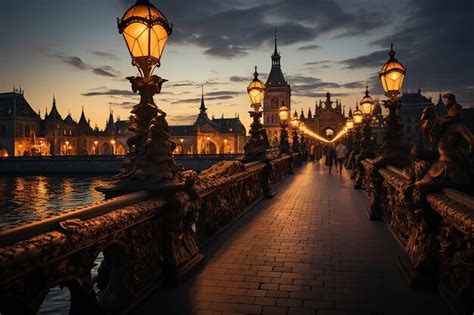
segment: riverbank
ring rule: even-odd
[[[16,157],[0,158],[0,174],[27,175],[64,174],[112,174],[118,172],[124,156],[113,155],[111,156],[61,156],[29,157]],[[208,168],[218,162],[225,160],[234,160],[240,158],[240,155],[230,154],[224,155],[179,155],[175,156],[177,162],[181,163],[185,169],[192,169],[198,171]]]

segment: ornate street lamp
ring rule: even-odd
[[[363,125],[358,129],[360,141],[359,148],[360,146],[360,153],[356,156],[355,163],[353,171],[355,174],[355,183],[354,188],[358,189],[362,188],[363,176],[364,170],[361,161],[368,158],[373,158],[374,154],[374,147],[372,139],[372,130],[371,126],[372,120],[372,115],[374,106],[374,102],[369,93],[367,85],[366,87],[365,96],[361,99],[360,104],[361,111],[363,115]],[[362,129],[362,134],[360,134],[360,129]]]
[[[393,44],[391,44],[391,49],[389,53],[389,59],[382,67],[379,74],[380,79],[386,96],[390,98],[390,99],[395,98],[399,95],[401,90],[406,72],[405,68],[395,57],[395,52],[393,49]]]
[[[368,86],[366,86],[365,96],[361,99],[360,104],[360,108],[365,117],[367,117],[372,114],[372,113],[374,106],[374,102],[370,95],[369,96]]]
[[[138,91],[141,97],[139,104],[135,105],[131,112],[129,129],[135,134],[127,140],[127,144],[131,148],[121,167],[120,174],[116,177],[119,181],[114,183],[115,187],[99,190],[113,194],[125,193],[131,191],[146,189],[154,191],[160,191],[164,189],[176,189],[184,186],[183,178],[181,172],[182,167],[173,160],[172,153],[176,147],[175,143],[170,140],[170,133],[165,112],[158,108],[153,99],[154,95],[160,93],[162,85],[166,80],[152,74],[155,68],[160,67],[160,60],[169,36],[172,31],[172,26],[160,11],[147,0],[137,0],[135,5],[128,9],[121,19],[117,20],[119,33],[122,34],[132,59],[132,64],[138,68],[140,76],[127,78],[131,83],[133,92]]]
[[[172,31],[172,26],[160,11],[147,0],[137,0],[136,4],[126,11],[121,20],[117,19],[118,25],[119,33],[123,35],[128,49],[132,58],[132,64],[137,67],[141,74],[145,78],[150,77],[155,67],[159,67],[161,57],[169,36]]]
[[[136,4],[127,10],[121,19],[118,19],[118,30],[123,36],[132,59],[132,64],[138,68],[140,76],[127,78],[131,83],[133,92],[139,92],[141,98],[139,104],[135,105],[131,112],[129,128],[134,134],[127,141],[130,150],[123,162],[116,181],[108,187],[99,187],[98,190],[104,192],[109,196],[119,195],[128,192],[146,189],[156,192],[165,189],[175,189],[185,186],[181,172],[182,168],[172,157],[176,144],[170,140],[170,134],[165,112],[158,108],[153,99],[154,95],[160,93],[162,85],[166,80],[152,74],[155,68],[159,67],[162,54],[168,38],[171,33],[172,26],[160,11],[146,0],[137,0]]]
[[[405,68],[395,57],[395,52],[393,49],[393,44],[391,44],[391,49],[389,53],[389,60],[382,66],[379,75],[380,80],[386,95],[389,99],[384,102],[384,106],[388,108],[389,112],[388,118],[385,120],[387,125],[385,141],[385,145],[398,145],[399,141],[395,138],[400,138],[401,134],[400,133],[402,126],[396,112],[400,105],[400,100],[399,96],[406,72]]]
[[[382,67],[380,71],[379,76],[382,86],[388,99],[384,101],[384,105],[389,111],[388,117],[385,120],[385,132],[383,142],[384,153],[373,161],[374,165],[383,166],[381,165],[393,164],[401,167],[408,162],[408,156],[404,153],[405,149],[401,143],[402,133],[401,131],[402,125],[396,111],[400,108],[400,92],[403,84],[406,71],[405,67],[395,58],[395,53],[392,43],[389,55],[389,59]]]
[[[363,120],[363,114],[361,110],[360,111],[358,105],[356,105],[356,109],[353,113],[353,116],[354,124],[357,126],[361,124]]]
[[[354,120],[351,118],[349,118],[346,122],[346,126],[349,131],[353,129],[354,127]]]
[[[253,119],[249,132],[251,136],[244,148],[244,160],[248,161],[255,160],[263,160],[267,159],[267,151],[270,147],[266,133],[260,120],[262,113],[260,109],[264,96],[265,85],[258,79],[257,67],[255,66],[254,78],[247,87],[247,91],[251,101],[251,108],[254,110],[248,112]]]
[[[293,129],[292,142],[292,151],[294,152],[298,152],[300,151],[300,147],[298,133],[300,122],[298,118],[297,112],[295,111],[294,115],[291,120],[291,124]]]
[[[287,154],[291,154],[290,146],[289,144],[288,137],[288,133],[286,129],[288,125],[289,108],[288,110],[288,108],[283,102],[279,110],[279,116],[281,125],[280,140],[279,148],[281,153]]]

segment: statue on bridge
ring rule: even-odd
[[[474,169],[472,161],[472,157],[474,153],[474,137],[466,126],[462,121],[462,106],[457,102],[454,94],[447,93],[444,97],[447,101],[447,115],[439,118],[435,121],[428,133],[426,129],[430,127],[429,123],[422,124],[425,128],[424,134],[429,135],[431,140],[439,155],[439,159],[431,166],[423,177],[415,182],[415,185],[423,190],[430,190],[451,187],[470,193],[472,193],[474,181]],[[465,147],[466,142],[469,147],[467,151]]]

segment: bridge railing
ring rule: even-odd
[[[144,191],[121,196],[79,209],[63,212],[43,219],[0,231],[0,314],[33,314],[38,311],[51,288],[58,286],[68,288],[70,295],[70,314],[122,313],[136,305],[165,280],[176,281],[197,265],[202,259],[198,246],[234,220],[261,199],[272,195],[272,188],[282,180],[300,158],[296,155],[282,157],[266,162],[243,163],[239,161],[223,161],[200,173],[187,172],[185,176],[193,179],[195,183],[184,191],[162,195],[155,195]],[[93,274],[94,266],[103,255],[97,274]]]
[[[398,168],[389,166],[378,170],[374,170],[369,160],[363,160],[361,169],[362,187],[368,196],[370,205],[368,210],[371,215],[375,214],[384,220],[404,250],[405,256],[398,259],[399,265],[413,286],[420,287],[436,288],[450,305],[455,313],[462,314],[472,314],[474,310],[474,197],[452,189],[445,189],[436,193],[424,194],[413,188],[413,182],[407,174]]]

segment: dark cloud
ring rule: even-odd
[[[382,16],[368,6],[355,12],[350,12],[344,9],[334,0],[317,1],[297,0],[278,0],[263,2],[257,2],[249,0],[236,1],[200,0],[175,1],[163,2],[160,6],[166,16],[170,17],[175,26],[173,32],[173,42],[183,44],[192,44],[202,48],[205,54],[217,57],[226,58],[240,57],[259,47],[273,45],[273,36],[276,25],[278,32],[279,44],[287,45],[307,42],[327,33],[334,32],[343,36],[365,33],[382,25],[381,20]],[[313,44],[311,50],[317,47]]]
[[[136,102],[124,101],[122,102],[109,102],[109,105],[115,107],[130,109],[132,106],[136,105]]]
[[[234,95],[234,96],[242,94],[244,92],[232,91],[215,91],[213,92],[206,92],[205,95],[206,99],[207,97],[222,96],[227,95],[231,96]]]
[[[111,77],[116,77],[120,73],[110,66],[94,66],[84,62],[80,57],[74,56],[64,56],[56,53],[55,57],[60,60],[64,63],[73,67],[80,70],[89,70],[93,73],[100,76]]]
[[[347,59],[340,62],[342,64],[346,66],[346,68],[353,69],[369,67],[381,67],[386,60],[387,62],[388,56],[388,52],[386,48],[382,50],[378,50],[366,55],[359,56],[354,58]]]
[[[201,100],[201,98],[188,98],[190,99],[185,99],[173,101],[171,104],[192,103],[194,103],[198,104]],[[231,99],[235,96],[229,95],[220,95],[222,96],[205,97],[205,101],[225,100]]]
[[[115,77],[117,76],[108,71],[103,69],[104,68],[95,68],[91,71],[94,73],[101,76],[111,77]]]
[[[179,125],[193,124],[196,120],[197,114],[190,114],[188,115],[173,115],[167,116],[167,118],[170,124]]]
[[[232,82],[239,82],[237,83],[244,82],[250,82],[253,78],[253,74],[252,74],[248,76],[232,76],[228,79]],[[267,73],[260,73],[259,71],[259,78],[264,78],[268,77],[269,74]]]
[[[138,95],[134,93],[130,90],[109,89],[108,89],[105,89],[101,91],[90,91],[82,94],[80,95],[87,96],[104,96],[102,95],[111,96],[134,96]]]
[[[85,70],[90,68],[90,66],[85,63],[84,63],[82,59],[76,56],[63,56],[58,54],[54,56],[57,58],[66,64],[67,64],[73,67],[81,70]]]
[[[290,75],[286,78],[291,84],[293,95],[298,96],[316,97],[320,97],[321,93],[325,94],[327,90],[341,89],[342,88],[348,89],[361,88],[365,86],[366,82],[362,81],[357,81],[345,83],[327,82],[315,77],[296,75]],[[342,96],[348,93],[340,93],[336,92],[335,94]]]
[[[321,46],[314,44],[316,45],[312,45],[302,46],[297,49],[302,51],[306,50],[313,50],[321,48],[319,47]]]
[[[407,69],[405,88],[414,90],[421,88],[426,91],[451,91],[459,94],[461,98],[468,97],[467,87],[474,85],[474,62],[472,62],[472,52],[474,48],[474,21],[473,17],[474,7],[474,1],[468,0],[459,0],[454,3],[449,1],[412,0],[406,11],[406,21],[400,25],[394,33],[373,42],[373,45],[384,49],[375,51],[371,54],[343,61],[345,65],[353,69],[363,67],[374,67],[375,72],[388,58],[388,52],[391,42],[394,43],[397,59],[405,65]],[[377,75],[375,73],[371,78],[375,87],[380,91],[380,86]]]

